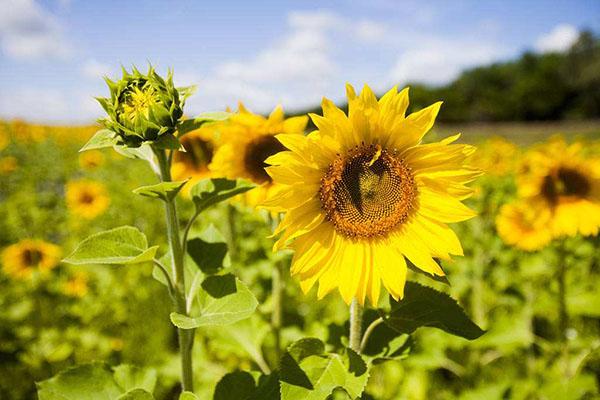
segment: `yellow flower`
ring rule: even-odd
[[[551,215],[549,210],[536,202],[517,201],[513,203],[503,205],[496,219],[496,228],[499,235],[506,244],[511,245],[523,250],[532,251],[541,249],[551,242],[552,238],[552,234],[549,225]]]
[[[81,272],[77,272],[71,277],[68,280],[63,286],[63,293],[68,296],[81,298],[87,294],[89,288],[88,283],[89,280],[87,274]]]
[[[4,122],[0,121],[0,151],[4,150],[8,145],[10,141],[10,140],[7,129]]]
[[[581,157],[582,147],[579,142],[568,146],[562,138],[554,138],[547,144],[531,151],[526,157],[518,179],[518,191],[520,196],[529,201],[534,201],[542,207],[546,208],[551,216],[549,223],[549,227],[554,237],[582,235],[586,236],[598,234],[600,226],[600,159],[586,158]]]
[[[185,149],[185,152],[175,152],[174,155],[171,173],[174,180],[183,180],[191,177],[184,190],[189,190],[197,181],[210,177],[209,165],[212,160],[215,149],[214,134],[220,124],[216,123],[205,125],[199,129],[187,133],[179,138],[179,140]]]
[[[246,193],[244,198],[248,204],[254,206],[263,201],[272,188],[272,180],[265,170],[266,165],[265,161],[268,157],[286,149],[274,136],[278,134],[303,134],[308,120],[306,116],[288,118],[284,118],[283,109],[279,106],[275,108],[268,118],[251,113],[240,103],[238,113],[233,115],[227,122],[218,125],[220,135],[219,142],[220,146],[216,152],[209,168],[214,176],[225,177],[229,179],[244,178],[250,180],[259,186]]]
[[[36,269],[43,273],[47,272],[58,265],[61,256],[61,252],[59,247],[41,240],[25,239],[17,243],[9,246],[4,249],[2,253],[2,257],[3,269],[6,274],[16,279],[28,279]]]
[[[381,283],[395,299],[403,298],[408,261],[429,274],[441,276],[445,274],[434,258],[449,260],[451,255],[463,255],[462,247],[456,235],[446,224],[473,218],[476,214],[461,203],[473,193],[466,185],[480,175],[480,171],[467,165],[467,159],[476,149],[470,145],[452,144],[460,135],[429,144],[421,144],[421,140],[433,125],[441,104],[437,103],[405,117],[408,104],[408,88],[399,92],[395,87],[378,100],[367,85],[358,97],[348,84],[349,116],[327,99],[322,100],[323,116],[310,114],[318,130],[306,136],[295,134],[284,134],[276,136],[288,150],[271,157],[266,161],[273,166],[266,169],[276,184],[274,192],[264,204],[267,208],[287,213],[275,233],[284,233],[274,246],[276,250],[292,240],[290,247],[295,251],[291,272],[300,278],[302,290],[306,292],[318,281],[318,298],[337,288],[347,304],[355,298],[362,304],[367,296],[374,305],[378,303]]]
[[[91,150],[79,154],[79,162],[80,166],[84,169],[91,170],[95,169],[100,166],[104,163],[105,157],[101,151],[97,150]]]
[[[4,157],[0,158],[0,175],[4,175],[9,174],[13,172],[17,169],[18,165],[17,159],[15,157],[11,156],[6,156],[8,157]]]
[[[478,149],[473,158],[473,164],[489,175],[498,176],[503,176],[515,172],[519,158],[519,148],[514,144],[500,136],[494,136],[485,141]]]
[[[103,213],[108,207],[110,200],[105,189],[104,185],[98,182],[85,181],[80,181],[68,182],[66,190],[66,199],[69,210],[79,216],[88,219],[92,219]]]

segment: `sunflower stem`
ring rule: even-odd
[[[355,297],[350,304],[350,318],[349,341],[349,345],[351,349],[360,355],[361,349],[362,320],[363,309],[362,304],[361,306]]]
[[[179,221],[177,215],[175,200],[165,200],[165,209],[168,239],[171,252],[174,284],[174,305],[177,312],[187,316],[184,269],[184,256],[179,229]],[[186,330],[177,328],[181,359],[182,391],[193,391],[193,380],[192,351],[194,334],[195,330]],[[154,149],[158,162],[160,173],[160,178],[162,182],[171,182],[170,164],[164,149]]]

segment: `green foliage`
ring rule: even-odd
[[[178,128],[178,132],[180,136],[197,129],[203,125],[207,123],[222,121],[225,121],[231,117],[231,113],[227,112],[206,112],[198,115],[195,118],[186,120],[181,123]]]
[[[74,367],[66,370],[47,380],[37,383],[38,391],[38,399],[43,400],[113,400],[117,399],[138,400],[154,399],[151,393],[154,389],[156,378],[156,373],[152,371],[144,371],[128,366],[119,366],[113,371],[104,363],[95,362]]]
[[[188,329],[198,328],[203,326],[228,325],[249,317],[257,307],[258,303],[251,291],[241,281],[231,274],[224,275],[215,275],[207,277],[202,283],[195,297],[199,308],[197,317],[190,317],[177,313],[171,313],[171,319],[172,323],[179,328]]]
[[[413,333],[417,328],[425,326],[434,327],[455,335],[471,340],[478,338],[485,332],[470,320],[454,299],[443,293],[415,282],[407,281],[405,288],[405,297],[399,301],[390,300],[391,308],[390,313],[382,313],[383,321],[391,328],[401,333]]]
[[[223,267],[227,267],[230,263],[228,257],[228,248],[225,239],[215,226],[211,224],[201,233],[198,236],[188,240],[187,251],[189,255],[201,271],[206,274],[214,274],[220,271]]]
[[[164,201],[170,201],[174,199],[188,180],[183,181],[169,182],[163,182],[153,185],[143,186],[133,190],[133,193],[146,197],[162,199]]]
[[[79,151],[82,152],[91,150],[96,149],[100,149],[109,147],[113,147],[116,143],[113,132],[107,129],[101,129],[96,132],[90,139]]]
[[[192,199],[196,207],[196,212],[200,213],[212,206],[252,189],[255,186],[246,181],[239,179],[234,181],[222,178],[215,178],[213,179],[207,179],[199,181],[191,190]]]
[[[132,264],[152,261],[159,246],[148,247],[146,236],[136,228],[128,226],[124,226],[95,234],[87,238],[79,244],[75,250],[67,257],[63,261],[67,263],[79,265],[90,264]]]

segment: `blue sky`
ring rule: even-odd
[[[402,1],[382,0],[360,1],[339,0],[307,1],[182,1],[0,0],[0,118],[19,117],[42,122],[66,123],[89,122],[100,115],[100,108],[92,98],[107,93],[101,76],[117,76],[121,65],[145,66],[149,60],[161,71],[173,66],[177,84],[198,84],[198,93],[189,100],[188,114],[234,106],[241,100],[255,112],[267,112],[279,103],[291,111],[317,104],[323,96],[338,100],[344,96],[344,82],[360,85],[367,83],[380,93],[395,84],[411,81],[442,84],[456,77],[464,68],[516,57],[524,51],[559,51],[569,47],[582,27],[600,31],[600,0],[545,1]]]

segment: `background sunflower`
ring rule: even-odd
[[[66,200],[69,210],[75,215],[88,219],[93,219],[106,211],[110,203],[110,198],[107,193],[105,186],[102,183],[88,180],[77,181],[69,182],[66,187]]]

